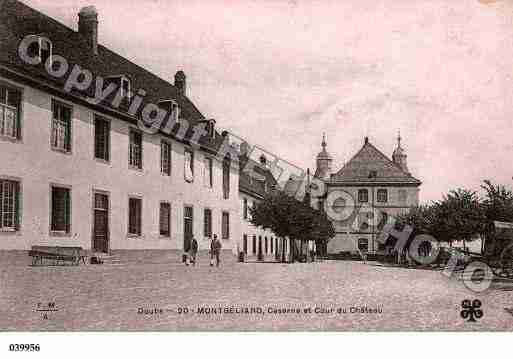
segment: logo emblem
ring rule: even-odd
[[[481,308],[482,304],[480,300],[476,299],[472,301],[465,299],[467,300],[463,300],[461,305],[463,309],[460,313],[460,314],[463,319],[468,319],[468,322],[476,322],[476,319],[480,319],[483,315],[483,311],[478,308]]]

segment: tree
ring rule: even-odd
[[[485,218],[481,202],[476,192],[464,189],[451,190],[441,201],[433,202],[429,204],[412,207],[408,213],[399,216],[399,222],[403,224],[407,224],[413,227],[413,234],[428,234],[434,237],[441,242],[446,242],[452,244],[453,241],[462,239],[465,247],[467,241],[475,239],[483,230]]]
[[[446,235],[438,239],[441,240],[447,240],[449,241],[461,239],[465,249],[466,242],[474,239],[483,232],[483,226],[485,222],[485,217],[480,199],[475,191],[464,189],[457,189],[450,192],[444,196],[442,201],[436,203],[438,219],[442,224],[442,228],[446,230]]]
[[[507,189],[502,185],[495,185],[489,180],[485,180],[483,185],[481,187],[485,192],[485,196],[482,202],[482,207],[486,222],[482,232],[482,235],[486,242],[490,242],[494,240],[493,221],[513,222],[513,192]],[[484,242],[483,240],[482,251],[484,253]]]
[[[290,238],[292,247],[293,260],[298,258],[302,248],[306,241],[314,239],[314,240],[323,242],[327,241],[335,235],[333,224],[324,213],[309,206],[306,202],[302,202],[280,191],[275,191],[266,195],[264,199],[250,210],[251,214],[251,223],[262,228],[271,230],[277,235],[282,238]],[[297,248],[295,244],[296,239],[300,242],[301,249]]]

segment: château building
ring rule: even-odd
[[[328,216],[332,210],[333,223],[336,233],[335,237],[329,241],[325,250],[329,254],[337,254],[341,252],[353,252],[364,251],[370,253],[375,253],[384,250],[384,246],[376,240],[379,231],[390,216],[395,216],[418,204],[419,200],[419,193],[421,182],[410,173],[407,164],[407,155],[401,143],[400,134],[397,139],[397,145],[392,154],[391,159],[378,149],[365,137],[362,148],[338,171],[333,172],[333,159],[327,150],[327,143],[324,137],[321,144],[322,148],[321,152],[317,155],[315,177],[325,185],[325,191],[317,196],[312,196],[312,203],[315,208],[323,208],[328,211]]]

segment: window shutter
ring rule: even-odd
[[[62,190],[64,191],[65,209],[65,225],[66,233],[70,233],[71,229],[71,205],[70,190]]]
[[[71,149],[71,117],[70,110],[67,108],[63,108],[63,112],[64,122],[66,123],[65,136],[65,147],[66,151],[70,151]]]
[[[193,152],[186,149],[185,153],[184,170],[184,176],[186,181],[189,182],[193,182],[194,177],[193,168],[193,159],[194,161]]]
[[[96,119],[95,122],[95,157],[98,158],[102,158],[101,153],[101,149],[100,151],[101,146],[100,144],[102,136],[101,131],[102,133],[101,123],[99,119]]]
[[[20,138],[21,134],[20,124],[21,106],[21,93],[18,91],[13,90],[9,90],[9,97],[8,95],[9,105],[10,105],[16,108],[15,117],[14,121],[15,121],[14,125],[15,127],[13,135],[17,138]]]
[[[205,187],[209,187],[209,167],[209,160],[208,158],[204,158],[203,178],[204,185]]]
[[[230,184],[230,166],[231,162],[229,158],[225,158],[223,162],[223,196],[224,200],[229,198]]]
[[[104,147],[105,159],[106,161],[110,161],[110,122],[106,121],[104,121],[104,143],[105,149]]]
[[[3,226],[3,212],[4,200],[3,193],[4,181],[1,181],[0,179],[0,228],[4,227]]]
[[[20,205],[20,185],[17,181],[15,184],[15,209],[14,207],[15,213],[15,229],[18,230],[20,229],[21,218]]]

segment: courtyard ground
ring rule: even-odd
[[[495,283],[492,289],[480,294],[469,291],[458,278],[447,278],[438,271],[383,267],[359,262],[331,261],[304,264],[252,263],[227,263],[218,268],[208,266],[206,259],[196,267],[187,267],[177,261],[167,263],[110,265],[91,265],[75,267],[51,267],[7,266],[0,263],[0,330],[36,331],[72,331],[121,330],[125,331],[218,330],[512,330],[513,325],[513,287],[511,283]],[[483,317],[474,322],[465,321],[460,315],[462,300],[479,298],[482,302]],[[325,313],[315,313],[316,308],[322,308]],[[371,312],[361,313],[363,307],[367,307]]]

